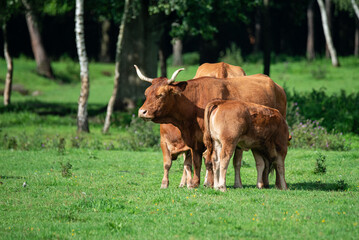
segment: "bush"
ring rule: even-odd
[[[315,174],[325,174],[326,172],[326,166],[325,162],[326,160],[326,156],[320,153],[318,153],[318,157],[316,159],[316,163],[314,171]]]
[[[296,92],[292,93],[286,90],[288,103],[288,121],[289,125],[293,124],[293,117],[295,117],[296,111],[305,119],[317,120],[321,120],[321,125],[330,131],[334,131],[346,133],[354,132],[353,133],[359,134],[359,91],[358,93],[347,95],[344,90],[339,94],[333,94],[329,96],[325,93],[325,89],[318,90],[313,90],[312,92],[300,94]]]
[[[341,133],[337,134],[333,132],[328,133],[326,129],[322,125],[321,127],[320,121],[314,120],[316,121],[306,120],[305,122],[301,122],[298,124],[294,124],[290,129],[290,134],[292,135],[292,139],[289,146],[296,148],[308,148],[317,149],[330,150],[345,151],[350,149],[350,144],[345,142],[347,141],[344,138]]]
[[[133,114],[130,126],[127,127],[127,131],[130,135],[128,137],[120,139],[120,149],[131,150],[140,150],[144,148],[152,148],[159,147],[160,136],[159,131],[154,131],[155,123],[151,122],[146,122],[141,119],[134,116]]]

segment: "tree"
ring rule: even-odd
[[[263,0],[263,10],[262,8],[263,14],[263,37],[264,51],[263,56],[264,68],[263,73],[269,76],[270,74],[270,70],[271,44],[272,46],[271,39],[271,31],[270,26],[271,28],[271,23],[269,4],[269,0]]]
[[[4,57],[6,61],[7,67],[7,71],[5,81],[4,93],[3,94],[4,98],[3,100],[4,106],[8,106],[11,102],[11,97],[13,77],[13,63],[9,48],[7,25],[8,20],[10,19],[12,15],[19,13],[19,7],[20,3],[18,1],[10,0],[5,0],[7,1],[2,1],[0,4],[0,24],[2,28],[4,49]]]
[[[314,32],[314,4],[315,0],[309,0],[309,1],[307,9],[307,22],[308,26],[307,45],[307,59],[310,61],[314,59],[315,58],[314,41],[315,37]]]
[[[325,0],[325,5],[326,13],[328,20],[328,26],[330,33],[331,36],[332,34],[332,4],[331,0]],[[330,58],[330,54],[329,49],[327,43],[326,45],[326,58]]]
[[[25,17],[26,15],[26,20],[31,40],[31,44],[37,66],[37,70],[39,74],[52,79],[54,78],[53,72],[51,66],[50,60],[47,55],[44,47],[42,42],[42,38],[39,30],[37,18],[34,12],[30,1],[28,0],[22,0],[23,5],[25,6],[26,12]]]
[[[118,97],[118,93],[119,83],[121,72],[120,73],[121,67],[121,55],[123,46],[124,32],[126,24],[129,6],[130,6],[130,0],[125,0],[124,12],[123,13],[121,23],[119,29],[116,52],[116,64],[115,68],[114,87],[113,92],[108,104],[107,109],[107,111],[104,125],[103,129],[103,133],[107,133],[110,126],[110,119],[113,112],[113,109],[116,101]]]
[[[355,13],[359,21],[359,8],[356,2],[354,1],[356,0],[351,0],[352,5]]]
[[[13,63],[12,58],[10,54],[8,49],[7,32],[6,22],[4,21],[2,25],[3,34],[4,46],[4,56],[6,60],[7,66],[7,71],[5,83],[4,94],[4,106],[6,106],[10,104],[11,94],[12,87],[13,71]]]
[[[334,47],[330,31],[328,23],[328,20],[323,0],[317,0],[320,10],[322,22],[323,29],[326,41],[330,54],[332,62],[332,64],[334,67],[338,67],[339,65],[336,50]]]
[[[100,46],[99,61],[104,62],[110,62],[111,58],[110,57],[110,47],[109,49],[110,42],[110,38],[109,31],[111,27],[111,21],[107,19],[103,19],[101,22],[101,39]]]
[[[81,87],[80,96],[78,102],[77,125],[77,132],[89,132],[88,117],[87,107],[88,103],[89,91],[89,82],[88,61],[86,51],[85,43],[84,28],[84,22],[83,18],[84,12],[84,0],[76,0],[75,24],[76,42],[77,50],[79,59],[80,67]]]

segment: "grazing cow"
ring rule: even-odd
[[[214,174],[214,188],[222,191],[226,191],[226,174],[229,161],[234,151],[237,146],[244,150],[251,149],[256,162],[257,170],[257,188],[269,187],[268,174],[269,166],[273,165],[277,174],[276,187],[280,189],[287,189],[287,186],[284,175],[284,161],[286,156],[289,136],[288,127],[284,118],[278,110],[261,105],[241,101],[225,100],[212,101],[206,106],[204,116],[204,142],[207,149],[207,161],[212,161]]]
[[[259,74],[230,79],[223,79],[219,80],[215,78],[207,77],[189,80],[184,82],[174,82],[177,75],[182,69],[177,70],[170,79],[164,78],[157,78],[153,79],[145,77],[136,66],[137,73],[140,79],[150,82],[152,85],[146,89],[145,93],[146,99],[139,111],[138,116],[146,120],[150,120],[156,123],[166,124],[170,123],[176,126],[181,131],[182,137],[186,145],[191,148],[192,160],[194,171],[191,187],[198,187],[200,182],[201,156],[205,149],[203,141],[203,129],[204,107],[211,101],[218,99],[228,100],[226,99],[243,100],[275,108],[284,116],[286,115],[286,96],[284,90],[267,76],[262,74]],[[209,172],[208,176],[213,178],[212,162],[206,162],[206,168]]]
[[[191,176],[191,168],[192,164],[190,152],[190,148],[186,145],[181,136],[181,133],[178,128],[171,124],[160,124],[160,133],[161,139],[160,144],[163,155],[163,160],[164,174],[161,185],[161,188],[167,188],[169,184],[169,171],[172,165],[172,161],[177,159],[178,155],[184,152],[184,168],[182,178],[179,187],[184,187],[188,181],[190,184]],[[235,66],[222,62],[218,63],[205,63],[200,66],[199,67],[196,74],[194,78],[197,78],[206,76],[220,78],[229,78],[245,76],[246,75],[244,71],[241,67]],[[233,162],[234,166],[241,164],[242,152],[240,149],[237,149]],[[236,175],[240,178],[236,180],[235,187],[242,187],[239,171]],[[204,185],[209,187],[213,183],[207,182],[207,177]]]
[[[245,72],[241,67],[228,64],[223,62],[218,62],[220,63],[205,63],[200,66],[197,70],[196,74],[194,78],[197,78],[206,76],[218,78],[234,78],[242,76],[246,76]]]

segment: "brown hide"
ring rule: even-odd
[[[220,78],[233,78],[242,76],[246,76],[246,74],[242,68],[238,66],[231,65],[223,62],[218,62],[220,63],[205,63],[201,65],[198,69],[194,78],[197,78],[206,76]]]
[[[234,151],[237,146],[245,150],[251,149],[256,159],[257,166],[261,164],[258,160],[262,160],[267,161],[269,165],[273,163],[277,172],[277,187],[281,189],[287,189],[284,176],[284,160],[287,153],[288,140],[289,138],[288,127],[284,118],[278,110],[261,105],[240,101],[226,101],[220,100],[211,102],[206,106],[205,113],[205,123],[204,142],[207,148],[208,162],[212,160],[216,177],[219,171],[215,172],[219,163],[220,165],[220,174],[224,174],[223,178],[225,183],[225,173],[228,166],[228,162]],[[262,179],[263,171],[259,175],[258,187],[260,188],[265,185],[269,185],[268,181],[264,184]],[[225,184],[217,186],[214,186],[225,191]],[[214,142],[216,142],[216,146],[213,146]],[[263,167],[259,172],[264,170]]]
[[[175,160],[179,154],[183,153],[189,150],[189,147],[185,143],[182,138],[181,133],[178,128],[171,124],[160,124],[161,147],[164,161],[164,169],[171,164],[168,159]],[[205,63],[200,66],[199,67],[194,78],[209,76],[219,78],[229,78],[245,76],[246,75],[243,69],[240,67],[232,65],[222,62],[218,63]],[[161,188],[168,188],[168,175],[167,170],[165,170],[165,175],[162,181]]]
[[[203,140],[203,125],[204,109],[207,103],[216,99],[240,99],[272,107],[278,109],[285,117],[286,109],[286,99],[285,94],[282,88],[276,84],[268,77],[261,74],[230,79],[223,79],[219,80],[214,78],[206,77],[198,79],[193,79],[186,82],[173,83],[168,85],[166,78],[158,78],[153,80],[151,85],[145,92],[146,98],[145,102],[139,111],[139,117],[159,123],[170,123],[179,128],[186,145],[193,149],[196,154],[201,155],[204,149]],[[194,160],[195,175],[193,179],[195,187],[199,185],[199,179],[200,163],[197,156],[193,156]]]

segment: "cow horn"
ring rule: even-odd
[[[175,79],[181,70],[182,71],[186,69],[182,68],[179,68],[181,69],[176,70],[173,74],[171,78],[167,81],[168,84],[172,83],[176,80]]]
[[[138,76],[141,80],[146,81],[152,83],[153,79],[151,78],[149,78],[143,75],[137,66],[138,65],[134,65],[135,68]]]

